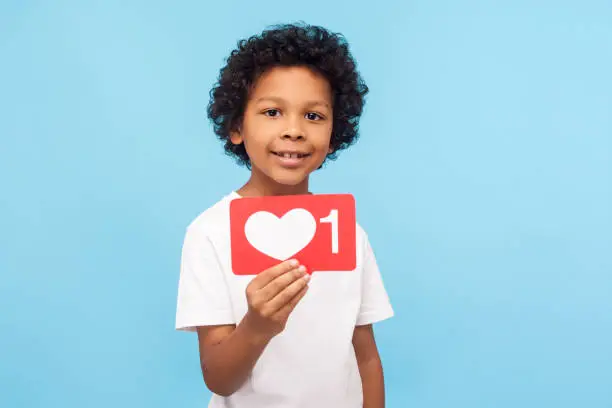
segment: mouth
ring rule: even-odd
[[[310,153],[297,152],[283,151],[275,152],[277,151],[272,151],[272,155],[273,154],[279,157],[287,159],[302,159],[307,157],[310,156]]]
[[[272,151],[271,153],[278,158],[281,166],[288,168],[295,168],[300,166],[307,158],[311,156],[311,153],[300,152],[292,151]]]

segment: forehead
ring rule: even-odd
[[[302,100],[310,100],[317,99],[331,102],[331,86],[325,77],[306,67],[296,66],[292,67],[275,67],[268,70],[261,75],[254,85],[252,92],[251,98],[255,99],[271,95],[291,101],[298,102]]]

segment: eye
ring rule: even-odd
[[[322,120],[323,118],[322,116],[318,114],[313,112],[310,112],[306,114],[306,118],[310,120],[316,121],[317,120]]]
[[[269,109],[265,111],[264,110],[263,114],[269,117],[276,117],[280,114],[279,110],[275,109]]]

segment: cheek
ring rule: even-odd
[[[266,155],[268,154],[267,147],[258,142],[251,139],[248,143],[245,139],[245,149],[248,155],[252,160],[256,161],[260,160],[264,160]]]
[[[317,139],[316,143],[316,147],[317,151],[327,154],[330,148],[331,142],[331,127],[328,131],[327,128]]]
[[[255,132],[247,130],[244,137],[244,142],[245,148],[249,154],[256,155],[260,155],[263,151],[267,150],[268,143],[268,139],[260,132]]]

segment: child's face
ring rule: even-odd
[[[307,182],[309,174],[321,166],[330,151],[330,143],[333,121],[331,86],[325,78],[304,67],[275,67],[261,75],[251,92],[246,106],[241,129],[231,134],[231,141],[236,144],[243,143],[250,159],[253,175],[259,178],[261,182],[276,184],[276,188],[285,186],[294,187]]]

